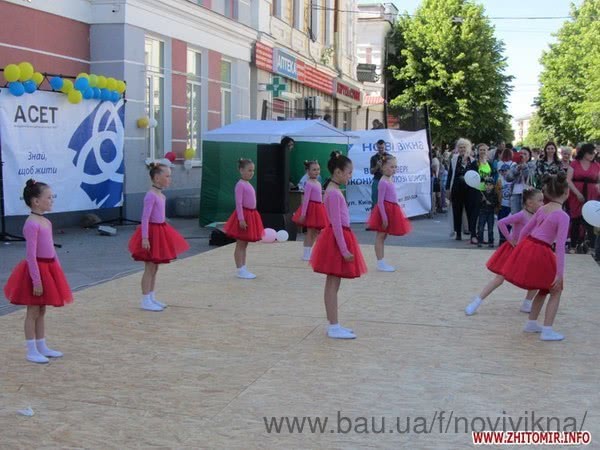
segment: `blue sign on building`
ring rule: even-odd
[[[280,49],[273,49],[273,72],[298,81],[298,69],[297,62],[296,58],[286,53]]]

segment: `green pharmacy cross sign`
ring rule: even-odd
[[[279,97],[281,93],[282,92],[287,90],[287,83],[286,85],[284,81],[282,81],[280,77],[273,77],[272,82],[271,84],[267,84],[266,86],[266,90],[268,91],[272,91],[273,93],[273,97]]]

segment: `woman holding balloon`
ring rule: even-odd
[[[456,240],[462,240],[462,221],[463,209],[466,210],[471,236],[476,236],[475,226],[471,227],[472,217],[475,211],[474,197],[471,192],[474,189],[468,185],[465,180],[465,174],[471,170],[477,172],[478,168],[477,163],[471,156],[472,143],[468,139],[462,138],[457,141],[456,145],[458,153],[452,157],[450,165],[446,187],[452,206],[452,210],[454,229],[456,236]]]

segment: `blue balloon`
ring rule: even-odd
[[[74,85],[75,89],[80,90],[78,91],[84,92],[88,87],[89,89],[89,81],[88,79],[84,77],[79,77],[81,78],[76,79]]]
[[[9,92],[13,95],[18,97],[21,96],[25,93],[25,88],[22,82],[11,82],[9,85]]]
[[[60,90],[63,86],[64,82],[62,78],[57,76],[50,78],[50,84],[53,90]]]
[[[113,103],[117,103],[120,99],[120,94],[116,91],[112,91],[111,94],[111,100]]]
[[[107,88],[103,88],[102,90],[101,88],[101,100],[104,101],[109,101],[111,98],[111,90],[110,92]]]
[[[94,87],[93,90],[93,98],[96,99],[100,99],[101,97],[101,92],[100,88]]]
[[[37,87],[34,81],[32,80],[28,80],[23,83],[23,84],[25,92],[30,93],[30,94],[35,92],[37,89]]]
[[[92,99],[94,96],[94,89],[90,87],[89,87],[83,91],[83,98],[86,99]]]

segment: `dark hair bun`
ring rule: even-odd
[[[36,184],[36,181],[33,179],[28,179],[26,182],[26,187],[31,187]]]

